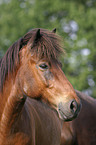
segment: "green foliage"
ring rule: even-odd
[[[2,57],[6,51],[9,46],[28,31],[33,28],[39,27],[45,28],[51,30],[56,27],[57,29],[57,33],[63,37],[63,40],[66,53],[61,59],[63,64],[63,70],[65,73],[67,77],[74,87],[76,89],[87,92],[88,93],[94,97],[96,97],[96,47],[95,49],[96,43],[96,1],[94,0],[40,0],[0,0],[0,57]]]

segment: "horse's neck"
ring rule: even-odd
[[[84,93],[77,90],[75,90],[77,95],[81,100],[81,101],[85,101],[96,106],[96,99],[92,98],[92,97],[85,94]]]
[[[15,78],[13,76],[9,76],[7,80],[6,78],[6,80],[2,88],[3,88],[1,92],[0,93],[0,119],[1,121],[1,117],[3,113],[3,111],[7,103],[7,101],[11,100],[8,98],[12,98],[11,97],[14,91],[14,96],[16,96],[16,95],[15,91],[16,92],[15,88],[16,90],[15,85]]]
[[[2,95],[0,97],[1,100],[0,101],[1,105],[0,103],[1,108],[0,113],[0,142],[2,145],[1,141],[2,143],[5,137],[6,138],[8,136],[9,136],[10,131],[12,128],[12,127],[18,118],[18,116],[19,116],[23,106],[26,99],[25,97],[24,99],[24,95],[23,97],[21,92],[19,92],[19,88],[18,90],[15,83],[12,82],[15,82],[10,79],[8,83],[5,84],[4,94],[3,92]],[[8,90],[8,95],[7,93]]]

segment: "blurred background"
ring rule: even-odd
[[[43,28],[51,30],[54,28],[58,29],[57,30],[57,34],[61,35],[63,37],[64,47],[66,54],[61,58],[63,66],[63,70],[66,76],[71,83],[75,89],[85,92],[87,94],[93,96],[91,97],[96,97],[96,0],[0,0],[0,58],[2,58],[9,47],[13,43],[21,37],[31,29],[34,28]]]

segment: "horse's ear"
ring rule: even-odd
[[[33,43],[37,41],[39,41],[37,40],[41,37],[40,33],[40,29],[36,29],[38,30],[34,33],[34,37],[33,40],[34,38]]]
[[[41,37],[40,30],[41,29],[37,29],[34,33],[32,37],[29,41],[28,44],[29,48],[35,47],[33,46],[37,44],[35,43],[39,41],[37,40]]]
[[[56,33],[56,29],[55,27],[52,31],[52,33]]]

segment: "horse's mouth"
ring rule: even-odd
[[[59,118],[65,121],[70,121],[77,117],[78,113],[73,114],[69,113],[71,114],[66,114],[65,116],[65,114],[62,110],[58,110],[58,112]]]

